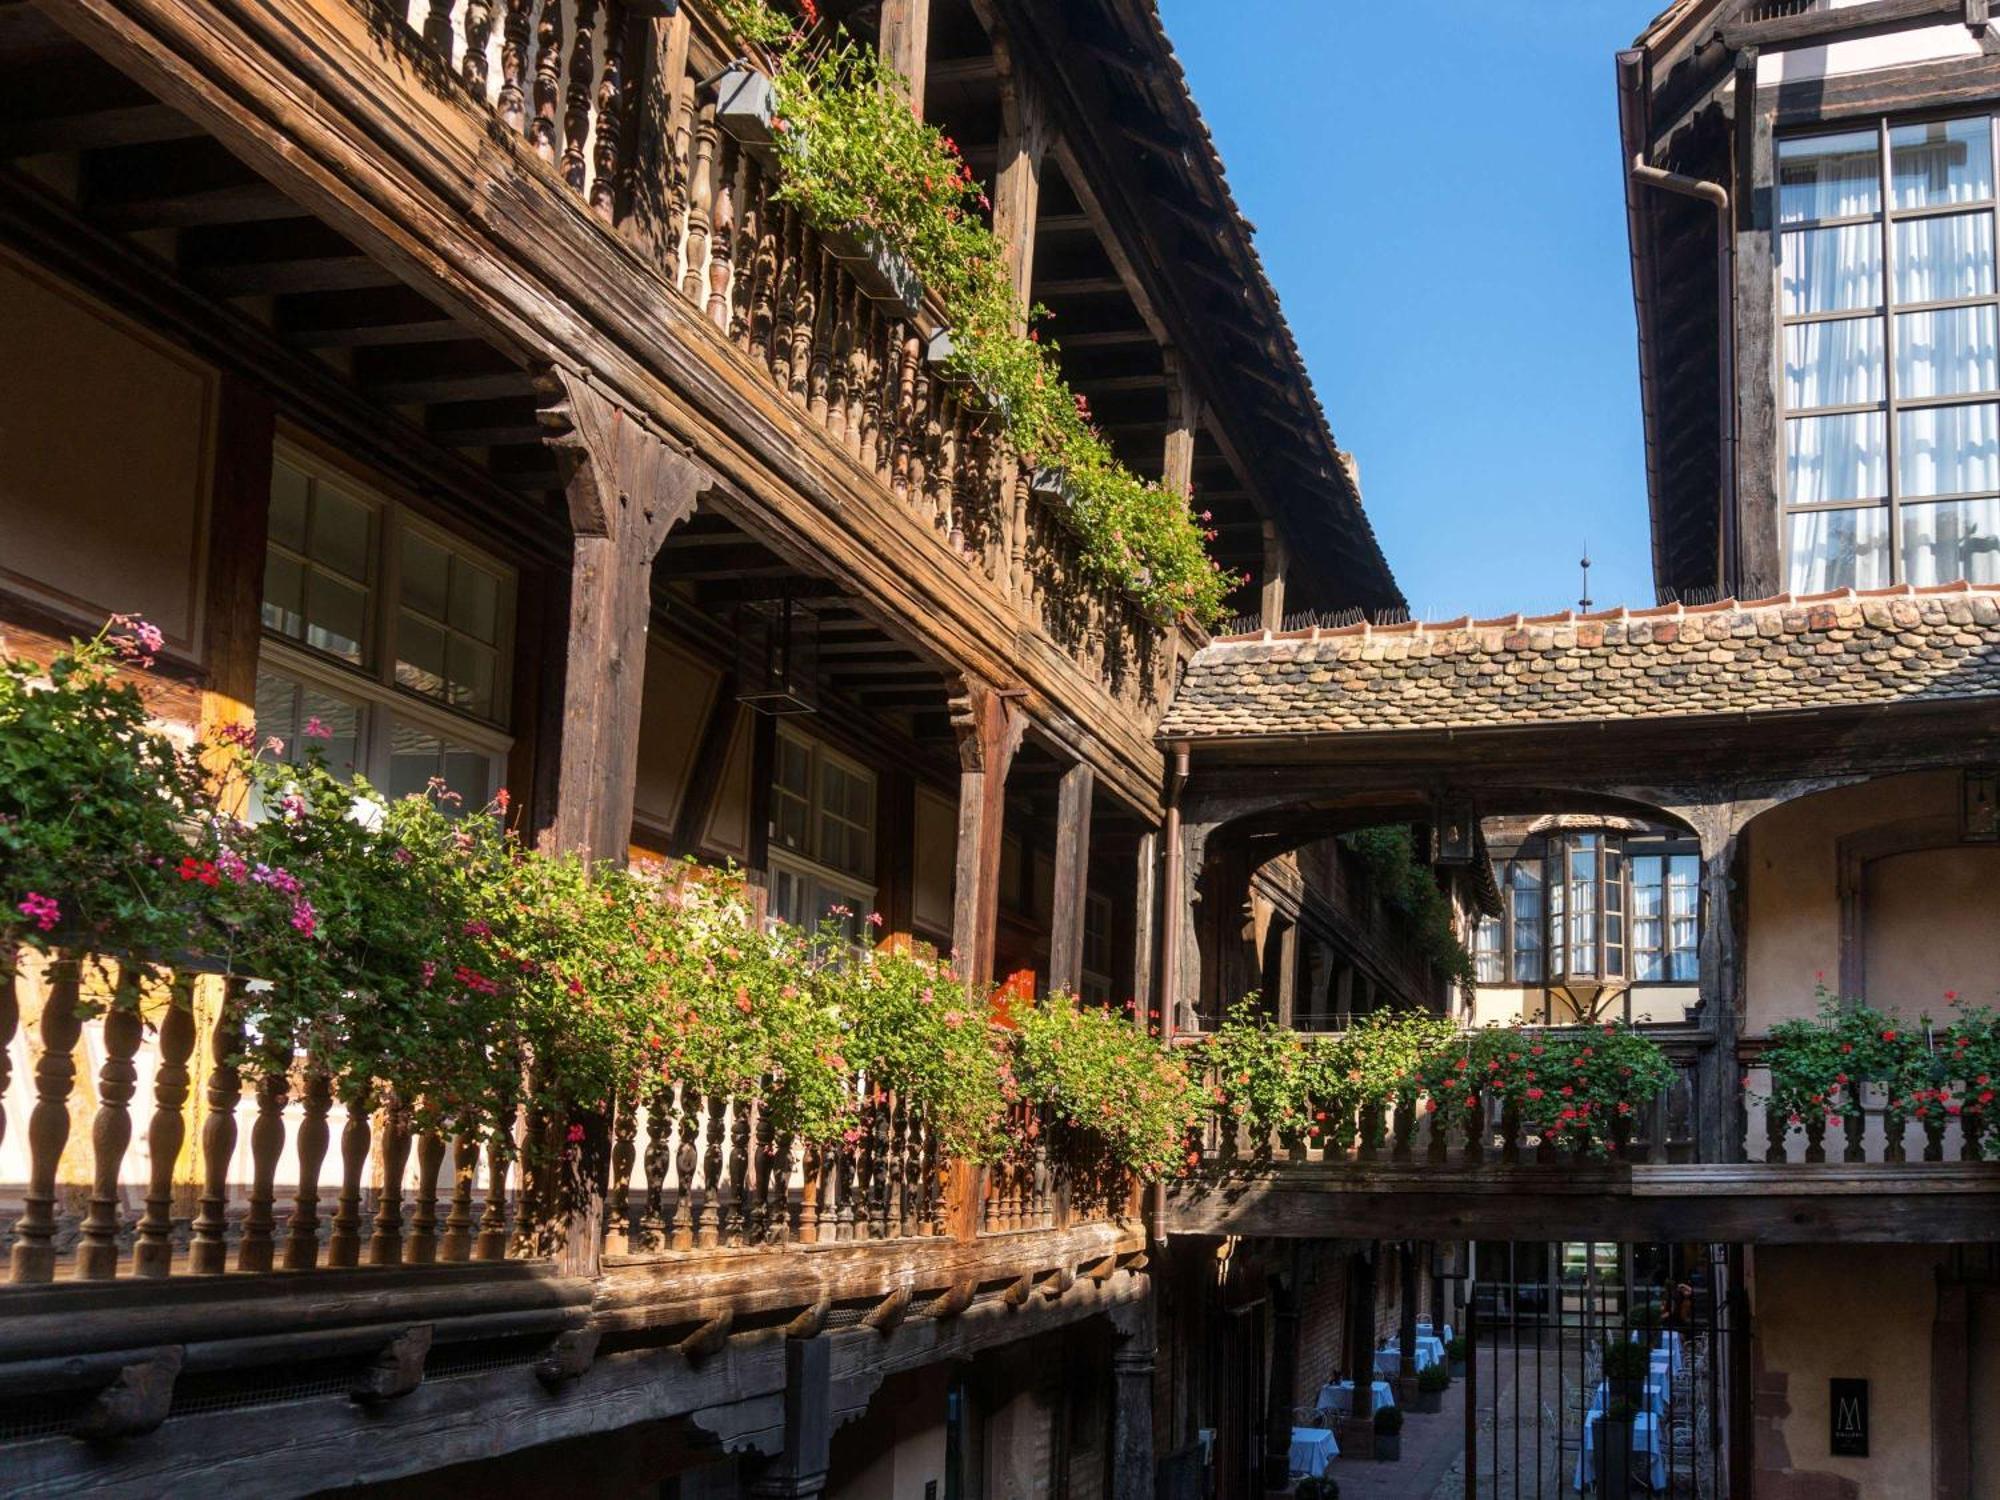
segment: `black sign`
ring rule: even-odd
[[[1830,1452],[1832,1456],[1868,1457],[1868,1383],[1865,1379],[1830,1379]]]

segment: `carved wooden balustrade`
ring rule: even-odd
[[[989,1170],[982,1217],[982,1232],[995,1234],[1041,1229],[1058,1229],[1137,1216],[1134,1206],[1135,1179],[1082,1132],[1064,1128],[1051,1107],[1020,1103],[1010,1108],[1006,1132],[1014,1147],[1006,1158]]]
[[[1088,579],[1056,485],[1036,478],[1005,445],[997,418],[970,387],[947,380],[928,353],[942,317],[935,303],[904,304],[842,238],[821,235],[781,198],[771,168],[719,126],[713,80],[730,59],[698,31],[683,45],[661,45],[662,32],[624,0],[395,0],[410,25],[472,98],[493,109],[502,127],[522,134],[600,219],[642,250],[672,292],[698,311],[732,349],[742,375],[786,399],[795,413],[934,531],[940,547],[1087,670],[1116,701],[1137,712],[1163,705],[1175,666],[1174,635],[1151,622],[1124,594]]]
[[[1824,1112],[1792,1115],[1770,1099],[1770,1071],[1764,1060],[1766,1044],[1762,1038],[1748,1038],[1738,1046],[1746,1108],[1742,1122],[1742,1161],[1772,1164],[1799,1163],[1892,1164],[1995,1160],[1997,1152],[1981,1144],[1980,1131],[1963,1129],[1962,1116],[1942,1105],[1905,1101],[1901,1108],[1891,1108],[1889,1092],[1880,1082],[1859,1084],[1860,1115],[1830,1119]]]

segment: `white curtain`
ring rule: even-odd
[[[1812,593],[1847,587],[1862,589],[1883,587],[1888,584],[1887,507],[1875,506],[1849,510],[1794,513],[1790,519],[1788,589],[1795,593]]]
[[[1835,135],[1780,141],[1778,148],[1778,172],[1780,191],[1780,222],[1785,224],[1879,212],[1880,206],[1880,160],[1877,134],[1871,129]]]
[[[1785,331],[1785,406],[1787,411],[1878,402],[1885,398],[1881,318],[1874,315],[1861,318],[1790,325]]]
[[[1996,343],[1996,311],[1990,306],[1901,314],[1896,319],[1896,384],[1899,397],[1905,399],[1985,393],[2000,387],[2000,343]],[[1876,399],[1864,395],[1853,400]]]
[[[1992,125],[1987,117],[1927,123],[1898,127],[1891,131],[1891,199],[1898,210],[1982,201],[1992,198]]]
[[[1900,304],[1948,300],[1992,294],[1994,287],[1993,256],[1993,222],[1990,210],[1973,213],[1899,221],[1894,226],[1895,263],[1893,278],[1894,299]]]
[[[1902,561],[1905,581],[1920,587],[1964,579],[1983,584],[2000,582],[2000,499],[1987,499],[1906,506],[1900,510]]]
[[[1955,494],[2000,489],[2000,406],[1985,404],[1912,410],[1899,413],[1897,433],[1898,494],[1900,498]]]
[[[1886,417],[1880,412],[1789,419],[1786,425],[1787,451],[1787,497],[1791,504],[1807,504],[1882,497],[1887,493]]]

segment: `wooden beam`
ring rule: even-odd
[[[261,607],[275,430],[275,410],[270,395],[234,376],[223,377],[216,435],[216,461],[209,521],[203,651],[205,682],[199,709],[201,742],[212,746],[218,729],[254,722],[256,679],[262,634]]]
[[[1088,872],[1094,778],[1089,764],[1077,763],[1061,776],[1057,818],[1048,986],[1051,991],[1076,995],[1081,989],[1085,916],[1088,903]]]
[[[1001,134],[997,145],[993,200],[993,230],[1005,253],[1016,298],[1024,312],[1031,301],[1042,168],[1048,140],[1038,94],[1014,68],[1006,34],[1002,30],[993,36],[993,57],[1000,82]]]
[[[1159,854],[1159,835],[1149,828],[1140,834],[1135,855],[1135,875],[1132,968],[1132,994],[1137,1022],[1143,1026],[1149,1023],[1152,1009],[1157,1008],[1153,987],[1157,933]]]
[[[879,55],[906,84],[906,94],[918,115],[922,115],[926,84],[931,0],[882,0],[879,29]]]
[[[1281,629],[1285,611],[1288,545],[1275,523],[1267,520],[1262,525],[1262,570],[1260,586],[1260,615],[1262,628],[1275,632]]]
[[[1105,276],[1079,276],[1048,279],[1036,284],[1034,289],[1038,298],[1054,298],[1121,294],[1128,291],[1127,283],[1118,275]]]
[[[16,157],[199,138],[205,132],[185,116],[161,103],[144,103],[102,108],[79,108],[63,113],[0,122],[0,156]]]
[[[1168,395],[1169,425],[1163,444],[1162,483],[1165,488],[1183,496],[1192,495],[1193,471],[1196,442],[1202,419],[1202,404],[1184,363],[1173,349],[1163,351]]]
[[[1006,780],[1028,723],[1013,696],[977,679],[966,678],[949,703],[953,726],[958,738],[961,767],[953,935],[960,971],[977,993],[992,981],[998,927],[1000,862],[1003,843]]]

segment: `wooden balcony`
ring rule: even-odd
[[[1677,1075],[1604,1156],[1565,1149],[1533,1118],[1482,1090],[1477,1108],[1448,1128],[1423,1107],[1362,1107],[1320,1124],[1321,1136],[1261,1139],[1211,1123],[1201,1170],[1168,1188],[1166,1224],[1170,1233],[1372,1238],[1682,1240],[1771,1243],[1838,1241],[1951,1242],[2000,1233],[2000,1162],[1984,1161],[1956,1125],[1907,1126],[1910,1143],[1885,1132],[1879,1108],[1845,1132],[1830,1163],[1824,1137],[1751,1105],[1768,1085],[1760,1038],[1746,1040],[1726,1079],[1715,1080],[1714,1037],[1695,1028],[1640,1028],[1660,1042]]]

